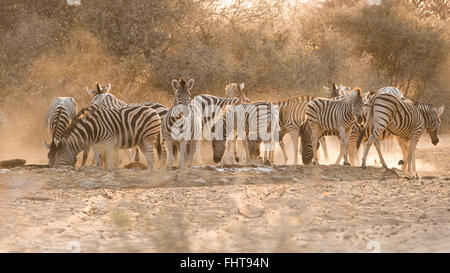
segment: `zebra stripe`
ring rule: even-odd
[[[75,166],[76,162],[76,157],[79,152],[92,145],[100,145],[105,148],[106,168],[112,168],[112,163],[113,151],[117,149],[125,149],[139,146],[146,157],[149,169],[152,169],[153,159],[153,147],[160,129],[160,125],[161,121],[159,115],[152,108],[144,106],[130,106],[112,109],[101,106],[90,106],[81,110],[73,120],[57,147],[55,162],[56,167],[63,165]]]
[[[325,130],[335,131],[339,131],[341,146],[341,153],[343,150],[344,156],[344,165],[349,165],[347,151],[347,143],[355,118],[355,116],[359,123],[362,119],[362,114],[363,102],[361,90],[356,87],[350,94],[339,99],[333,99],[317,98],[308,103],[306,110],[306,118],[308,123],[311,128],[311,137],[313,148],[313,163],[318,164],[316,149],[319,138]]]
[[[400,98],[403,97],[403,93],[397,88],[390,86],[386,86],[388,87],[384,87],[378,90],[377,93],[382,94],[389,94]]]
[[[280,101],[272,102],[273,105],[277,105],[279,110],[279,125],[280,127],[279,144],[283,153],[284,159],[284,163],[287,163],[288,159],[283,138],[287,132],[291,137],[292,142],[294,146],[293,153],[294,151],[294,165],[298,164],[298,139],[302,123],[306,121],[306,108],[309,102],[317,97],[310,95],[302,95],[304,96],[299,96]],[[326,147],[325,139],[321,139],[323,149],[326,160],[328,160],[328,155]]]
[[[183,78],[180,81],[172,80],[172,86],[175,91],[175,98],[173,107],[169,109],[167,114],[162,121],[161,131],[162,139],[164,139],[168,153],[168,167],[172,169],[174,150],[174,145],[179,146],[180,152],[179,158],[180,162],[179,166],[184,169],[185,165],[185,157],[187,145],[188,145],[188,153],[190,165],[192,167],[193,159],[193,155],[195,154],[197,141],[195,141],[199,134],[198,129],[201,128],[201,112],[199,112],[201,108],[197,102],[191,103],[191,99],[190,90],[194,84],[193,78],[186,83]]]
[[[445,108],[442,106],[438,109],[432,105],[419,102],[413,102],[405,98],[401,98],[388,94],[376,94],[370,100],[371,108],[369,112],[369,117],[366,123],[365,127],[372,128],[362,159],[362,167],[366,166],[367,155],[372,144],[374,143],[381,161],[383,167],[387,167],[380,150],[379,136],[384,130],[388,130],[391,134],[396,135],[403,153],[403,159],[406,164],[403,164],[403,170],[408,172],[412,175],[416,175],[415,158],[415,149],[419,139],[425,129],[427,130],[434,145],[437,145],[439,141],[438,135],[440,124],[440,116]],[[357,148],[361,142],[362,135],[359,136]]]
[[[269,102],[258,102],[250,104],[241,104],[230,107],[226,112],[225,116],[217,120],[216,124],[212,127],[215,137],[212,141],[213,157],[215,163],[221,162],[225,153],[225,163],[229,165],[229,154],[227,148],[229,145],[228,141],[236,139],[240,140],[244,146],[246,156],[245,160],[250,160],[250,154],[248,142],[250,140],[258,142],[264,142],[266,147],[274,142],[278,128],[278,110]],[[273,160],[266,151],[264,160],[269,162]]]
[[[59,141],[63,135],[65,130],[73,117],[77,114],[77,104],[74,98],[68,97],[58,97],[53,100],[46,113],[45,118],[45,124],[48,129],[51,136],[51,144],[44,142],[44,144],[49,150],[48,155],[49,163],[49,167],[53,167],[55,159],[56,148],[55,143]]]
[[[238,104],[242,102],[242,99],[236,97],[232,97],[224,98],[205,94],[194,97],[193,101],[197,102],[201,108],[201,115],[202,129],[202,140],[205,139],[212,140],[211,129],[217,120],[219,118],[223,116],[223,112],[226,106]],[[196,153],[197,155],[197,160],[200,165],[203,165],[200,149],[198,149]],[[236,162],[238,159],[237,152],[235,148],[234,150],[235,158]]]

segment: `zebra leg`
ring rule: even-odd
[[[335,164],[338,165],[339,165],[344,153],[344,152],[341,146],[340,147],[339,154],[336,160]],[[340,138],[339,140],[341,141],[340,145],[342,142]]]
[[[179,158],[179,168],[185,168],[186,151],[186,147],[187,141],[185,140],[181,140],[179,144],[180,151]]]
[[[285,145],[283,140],[284,134],[280,134],[279,139],[279,145],[281,149],[283,154],[284,164],[287,164],[288,160],[287,151],[286,153]]]
[[[370,136],[369,137],[367,143],[364,148],[364,152],[363,154],[361,166],[362,168],[366,168],[366,160],[371,147],[374,141],[374,137],[372,135]]]
[[[350,165],[348,158],[348,139],[350,135],[351,129],[351,127],[347,128],[341,128],[339,129],[339,133],[341,141],[340,150],[341,148],[341,154],[343,150],[344,160],[343,166],[344,165]]]
[[[355,166],[355,159],[356,147],[356,143],[352,142],[349,141],[348,144],[348,151],[350,164],[353,166]]]
[[[88,147],[84,149],[83,154],[81,167],[82,167],[86,165],[86,163],[90,149],[90,147]]]
[[[294,160],[293,165],[298,165],[298,142],[299,132],[295,130],[291,131],[290,130],[289,135],[290,135],[293,147],[294,156]]]
[[[105,156],[104,163],[104,169],[108,171],[112,170],[113,168],[114,154],[115,152],[112,147],[106,147],[104,150],[104,158]]]
[[[174,146],[172,142],[173,141],[166,140],[166,146],[168,154],[168,168],[171,169],[173,168],[173,160]]]
[[[198,142],[197,140],[193,140],[188,144],[190,145],[189,152],[189,167],[192,168],[193,166],[194,155],[197,153],[197,146]],[[198,153],[200,152],[199,150]]]
[[[155,145],[154,141],[146,140],[145,140],[139,144],[139,147],[144,154],[145,158],[146,156],[147,164],[147,170],[149,170],[149,171],[153,169],[154,155],[153,146]]]
[[[245,157],[241,161],[242,165],[244,165],[250,161],[251,160],[250,155],[250,154],[248,146],[248,142],[245,140],[239,140],[239,141],[242,145],[244,147]]]
[[[403,157],[401,158],[403,159],[398,162],[398,165],[402,165],[402,171],[406,172],[406,167],[407,167],[405,163],[407,159],[408,155],[408,151],[409,141],[406,139],[399,137],[397,137],[397,141],[401,149]]]
[[[201,152],[201,141],[200,141],[196,144],[196,148],[197,162],[200,167],[201,165],[202,167],[203,163]]]
[[[330,160],[329,159],[328,154],[326,141],[325,137],[321,137],[323,138],[320,138],[320,142],[324,155],[325,162],[326,161]]]
[[[378,138],[377,140],[375,140],[374,144],[375,146],[380,159],[380,162],[384,168],[388,168],[382,155],[380,144],[380,142]]]

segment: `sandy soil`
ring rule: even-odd
[[[409,180],[376,166],[365,169],[330,165],[317,167],[293,166],[278,166],[270,167],[259,165],[247,167],[222,168],[208,167],[167,171],[158,170],[151,172],[124,169],[108,172],[89,167],[75,170],[67,169],[41,169],[25,167],[0,171],[0,252],[195,252],[436,252],[450,252],[450,136],[444,136],[438,146],[432,146],[424,136],[417,152],[420,180]],[[390,167],[400,158],[398,153],[389,158]]]

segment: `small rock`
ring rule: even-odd
[[[230,180],[226,178],[221,178],[220,181],[224,183],[230,183]]]
[[[444,178],[442,179],[446,181],[450,180],[450,177],[446,177]]]
[[[295,177],[291,180],[294,182],[299,182],[301,181],[297,178]]]
[[[201,184],[206,183],[208,182],[204,179],[202,178],[198,178],[193,181],[197,183],[203,183]]]
[[[81,187],[91,189],[98,188],[100,187],[100,183],[93,181],[83,181],[80,185]]]
[[[9,172],[9,170],[5,169],[0,169],[0,174],[5,174]]]

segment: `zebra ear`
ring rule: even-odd
[[[100,95],[102,93],[102,89],[99,83],[97,81],[96,85],[97,91]]]
[[[187,90],[188,89],[191,89],[193,87],[194,83],[194,79],[190,79],[186,85]]]
[[[87,91],[90,95],[95,96],[97,93],[97,91],[92,89],[89,89],[87,86],[86,88],[86,93]]]
[[[110,92],[111,87],[111,83],[109,83],[108,86],[107,86],[105,91],[103,92],[106,93]]]
[[[50,146],[52,146],[45,141],[43,141],[43,145],[48,149],[50,149]]]
[[[239,86],[239,87],[241,90],[244,89],[245,86],[243,81]]]
[[[444,106],[443,105],[436,111],[438,112],[436,112],[438,117],[442,114],[444,110]]]
[[[337,92],[338,91],[338,87],[336,83],[333,83],[332,88],[334,92]]]
[[[178,90],[180,87],[180,83],[175,79],[172,80],[172,85],[175,90]]]

